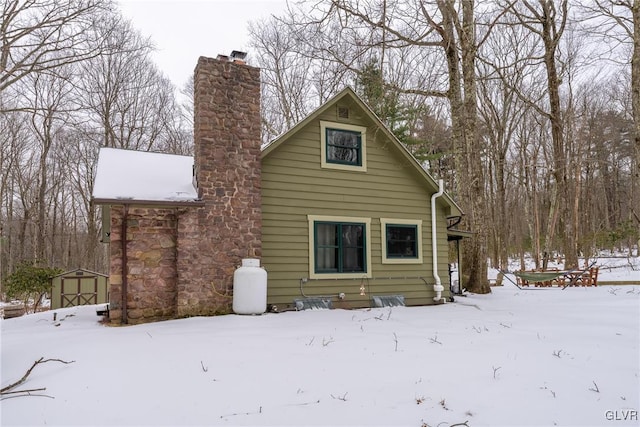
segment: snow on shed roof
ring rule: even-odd
[[[98,203],[103,202],[166,202],[170,203],[181,202],[193,202],[197,200],[197,191],[193,184],[193,168],[194,160],[192,156],[186,156],[110,148],[104,147],[100,149],[96,175],[93,192],[93,199]]]

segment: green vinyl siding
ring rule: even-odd
[[[424,224],[431,224],[430,197],[437,189],[422,176],[399,149],[376,127],[376,123],[354,105],[349,105],[352,113],[349,120],[339,121],[367,128],[366,149],[367,171],[362,173],[346,170],[325,169],[321,168],[320,121],[336,121],[335,108],[329,108],[299,129],[262,159],[262,263],[268,272],[268,303],[283,307],[290,307],[294,299],[301,298],[303,293],[308,296],[331,295],[345,293],[345,301],[334,300],[334,306],[360,307],[369,305],[370,295],[404,294],[407,305],[433,304],[433,275],[431,251],[431,227],[423,226],[420,237],[423,250],[423,261],[418,264],[383,264],[381,218],[420,220]],[[310,279],[309,232],[308,215],[371,218],[370,234],[366,236],[370,243],[371,275],[368,279],[357,275],[347,279]],[[448,293],[448,247],[446,231],[446,205],[438,203],[438,271]],[[361,287],[365,288],[366,295],[360,295]]]

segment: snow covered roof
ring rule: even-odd
[[[112,203],[139,202],[166,203],[171,204],[198,201],[197,191],[193,183],[193,157],[187,156],[119,149],[104,147],[100,149],[96,175],[93,192],[93,198],[95,203]]]

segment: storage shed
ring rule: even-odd
[[[74,306],[100,304],[108,302],[108,275],[87,270],[81,269],[77,269],[71,271],[65,272],[52,278],[51,309],[65,308]]]

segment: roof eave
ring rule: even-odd
[[[144,200],[136,199],[114,198],[93,198],[92,202],[97,205],[128,205],[151,206],[176,207],[200,207],[205,206],[205,202],[202,200]]]

